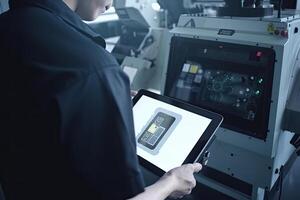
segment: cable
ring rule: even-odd
[[[283,181],[284,177],[283,179],[284,173],[284,168],[282,165],[280,169],[280,173],[279,178],[280,176],[279,183],[279,196],[278,200],[281,200],[283,187]]]
[[[279,1],[278,5],[279,3],[278,8],[278,18],[281,18],[281,14],[282,4],[283,0],[279,0]]]
[[[300,145],[300,135],[299,135],[294,144],[295,144],[296,147],[299,147]]]
[[[300,145],[296,150],[297,157],[298,156],[300,156]]]
[[[265,191],[264,200],[269,200],[270,190],[269,192],[266,188]]]

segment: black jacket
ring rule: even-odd
[[[72,11],[60,0],[20,0],[11,5],[11,10],[0,16],[0,63],[1,67],[0,82],[1,99],[0,104],[1,123],[0,128],[0,178],[7,200],[37,200],[68,200],[123,199],[131,197],[143,191],[144,185],[137,161],[129,83],[128,77],[124,74],[113,57],[104,49],[105,43],[101,36],[95,33]]]

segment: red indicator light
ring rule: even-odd
[[[283,30],[282,32],[281,30],[281,36],[284,37],[288,37],[288,31],[287,30]]]
[[[256,57],[261,57],[262,56],[262,52],[258,51],[256,53]]]

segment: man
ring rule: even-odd
[[[172,170],[165,175],[156,183],[144,189],[143,179],[137,162],[129,83],[128,78],[122,71],[115,60],[105,49],[105,41],[97,34],[92,31],[80,19],[91,20],[110,7],[112,0],[10,0],[10,11],[0,15],[1,94],[0,163],[0,175],[7,200],[61,200],[126,199],[130,198],[141,199],[163,199],[169,196],[177,198],[189,194],[195,185],[194,172],[198,172],[201,168],[200,164],[186,165]]]

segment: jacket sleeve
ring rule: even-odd
[[[66,90],[56,96],[60,112],[60,140],[70,164],[77,176],[89,187],[94,191],[100,199],[124,199],[132,197],[144,191],[144,184],[138,164],[136,153],[136,148],[130,91],[128,77],[117,67],[109,67],[90,74],[82,80],[78,81]]]

